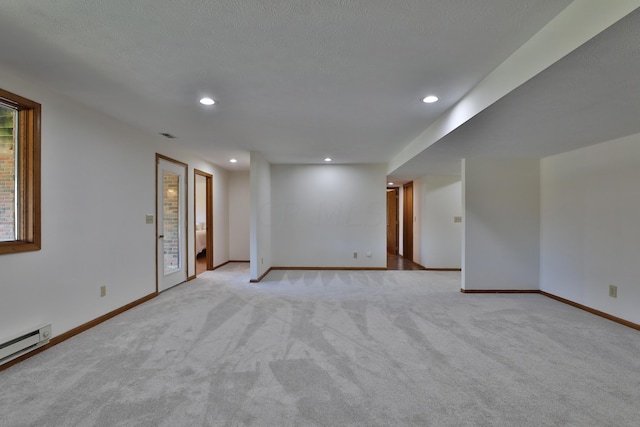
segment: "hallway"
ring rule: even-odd
[[[387,253],[387,270],[425,270],[425,268],[420,265],[413,262],[401,256]]]

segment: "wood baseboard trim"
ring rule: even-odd
[[[0,371],[8,368],[41,352],[46,350],[79,334],[134,307],[152,299],[156,297],[159,293],[155,292],[110,312],[59,335],[52,338],[49,343],[33,351],[23,355],[0,366]]]
[[[508,289],[500,290],[502,289],[486,290],[472,290],[460,289],[460,293],[471,294],[489,294],[487,293],[496,294],[537,294],[541,292],[538,290],[520,290]]]
[[[566,304],[612,321],[636,330],[640,330],[640,325],[595,309],[589,307],[579,303],[539,290],[469,290],[461,289],[459,292],[467,294],[484,294],[491,293],[498,294],[496,293],[511,294],[539,294]]]
[[[254,279],[250,280],[250,283],[257,283],[263,280],[266,275],[273,270],[283,270],[306,271],[371,271],[385,271],[388,269],[385,267],[370,267],[366,268],[356,267],[290,267],[276,266],[270,268],[261,276],[257,279],[253,280]]]
[[[285,267],[279,266],[277,267],[272,267],[271,270],[287,270],[310,271],[316,270],[319,271],[380,271],[386,271],[388,267]]]
[[[230,260],[226,263],[250,263],[250,261],[248,260]]]
[[[606,313],[572,301],[543,291],[538,291],[538,293],[542,295],[572,306],[590,313],[618,323],[636,330],[640,330],[640,325],[612,315]]]
[[[155,292],[148,295],[90,321],[59,335],[52,338],[49,343],[33,351],[8,362],[0,366],[0,372],[39,353],[48,349],[104,322],[134,307],[150,300],[156,297],[159,293]],[[471,294],[503,293],[506,294],[539,294],[588,312],[636,330],[640,331],[640,325],[572,301],[540,290],[470,290],[460,289],[460,293]],[[358,268],[322,268],[300,267],[287,268],[283,267],[272,267],[256,280],[251,280],[250,283],[258,283],[272,270],[387,270],[382,268],[370,268],[366,269]],[[221,267],[229,262],[217,266]]]
[[[264,278],[273,268],[269,268],[266,272],[261,275],[258,279],[254,279],[250,280],[250,283],[257,283],[261,282]]]
[[[213,270],[215,270],[224,266],[230,263],[232,261],[227,261],[223,263],[218,265],[218,266],[213,267],[212,271]]]
[[[410,261],[417,266],[422,270],[427,270],[427,268],[420,264],[416,262],[411,260],[406,260],[409,261]]]
[[[427,271],[441,271],[445,272],[450,271],[456,271],[460,272],[463,270],[460,268],[436,268],[426,267],[416,262],[411,260],[406,261],[410,261],[414,264],[420,268],[420,270],[415,270],[418,271],[422,270]],[[406,270],[409,271],[411,270]]]
[[[213,268],[211,271],[218,269],[230,263],[248,263],[251,261],[245,260],[229,260],[225,262],[214,267]]]
[[[191,275],[193,276],[188,276],[186,281],[188,282],[193,280],[196,279],[197,276],[195,275]]]

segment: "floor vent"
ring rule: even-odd
[[[0,344],[0,365],[16,358],[24,354],[48,343],[51,336],[51,325],[47,325],[34,329],[3,341]]]

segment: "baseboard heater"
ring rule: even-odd
[[[0,365],[5,363],[46,344],[49,342],[51,335],[51,325],[49,324],[28,331],[8,339],[0,342]]]

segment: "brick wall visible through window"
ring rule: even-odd
[[[0,105],[0,241],[12,241],[16,240],[16,218],[15,214],[16,208],[15,180],[16,176],[16,156],[15,135],[14,131],[15,125],[16,111]]]
[[[163,226],[164,236],[163,242],[164,246],[164,266],[165,274],[170,273],[180,268],[179,233],[180,233],[179,218],[179,176],[169,173],[165,173],[163,177],[164,185],[164,203],[163,216],[164,222]]]
[[[0,88],[0,254],[7,254],[39,250],[41,246],[40,169],[41,105],[35,102]]]

